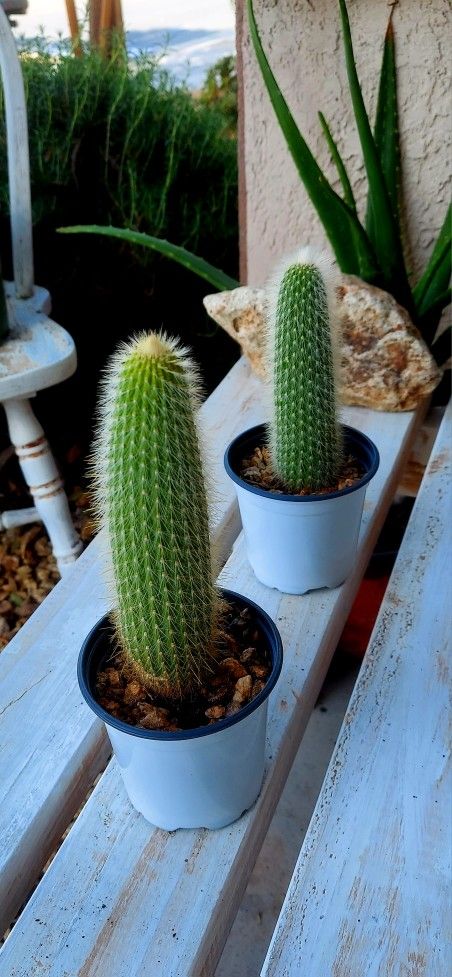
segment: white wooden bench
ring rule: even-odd
[[[227,563],[219,579],[260,603],[277,622],[283,639],[285,658],[282,676],[270,703],[267,771],[261,796],[252,810],[237,823],[218,832],[180,831],[169,834],[148,825],[128,804],[115,762],[108,763],[108,749],[103,728],[83,702],[76,683],[76,663],[81,639],[106,608],[96,541],[83,554],[69,578],[62,581],[0,656],[0,712],[3,774],[0,778],[0,872],[2,929],[20,913],[0,955],[1,976],[98,977],[200,977],[213,974],[246,885],[376,539],[404,467],[421,414],[382,414],[355,408],[344,410],[344,419],[373,437],[382,455],[379,471],[368,487],[356,565],[353,574],[341,588],[297,597],[284,596],[259,584],[249,570],[240,536],[230,552],[240,529],[233,490],[223,471],[222,454],[233,434],[265,418],[262,387],[241,360],[202,407],[214,478],[219,490],[215,534]],[[77,812],[95,778],[106,769],[23,910],[21,906],[38,881],[45,864]]]
[[[452,840],[451,828],[452,786],[448,733],[450,682],[448,657],[452,620],[452,577],[450,572],[452,407],[448,408],[414,507],[362,667],[262,972],[265,977],[327,977],[448,977],[452,971],[452,945],[448,943],[451,914]]]

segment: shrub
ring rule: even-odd
[[[130,65],[119,46],[112,59],[107,61],[94,49],[77,58],[61,45],[57,58],[39,41],[34,49],[26,48],[22,54],[22,66],[27,99],[34,217],[37,222],[57,212],[62,222],[76,216],[100,222],[123,224],[161,236],[176,235],[178,242],[198,251],[203,241],[214,239],[235,243],[235,216],[237,184],[236,150],[234,141],[222,137],[223,120],[220,114],[195,101],[187,89],[176,85],[152,57],[144,55]],[[6,159],[6,136],[3,120],[0,126],[0,207],[7,210]]]
[[[226,133],[235,136],[237,132],[237,97],[238,87],[236,61],[235,56],[227,56],[218,60],[209,70],[199,96],[201,103],[218,108],[224,117]]]
[[[206,255],[234,275],[238,264],[237,173],[235,139],[223,134],[224,118],[215,108],[204,106],[160,68],[157,59],[144,56],[129,64],[119,46],[111,60],[105,60],[94,50],[77,59],[62,45],[55,56],[42,39],[21,52],[28,110],[35,249],[36,281],[52,292],[54,317],[73,334],[79,353],[78,378],[61,388],[68,409],[76,402],[77,417],[73,417],[73,434],[80,428],[86,442],[99,371],[115,344],[136,329],[164,327],[169,333],[178,334],[193,347],[205,373],[208,387],[215,385],[235,358],[235,348],[213,329],[202,308],[202,296],[210,286],[192,280],[190,274],[143,250],[125,245],[119,249],[116,242],[59,237],[55,232],[56,227],[77,222],[124,225],[163,237]],[[0,116],[0,195],[1,235],[5,277],[12,275],[7,243],[8,190],[6,176],[6,134],[2,112]]]

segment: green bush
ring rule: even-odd
[[[110,62],[91,50],[78,59],[63,45],[55,56],[41,40],[21,53],[28,111],[36,273],[36,281],[52,292],[54,317],[73,334],[79,353],[78,381],[73,381],[70,396],[85,417],[74,422],[74,431],[91,419],[99,370],[118,341],[137,329],[163,327],[193,346],[211,388],[234,360],[235,350],[209,323],[202,308],[202,296],[210,290],[206,283],[193,282],[189,273],[140,248],[108,241],[63,238],[55,233],[58,226],[76,223],[118,224],[154,234],[201,253],[233,275],[238,272],[237,168],[235,139],[224,133],[224,116],[212,106],[206,106],[175,82],[160,67],[157,59],[144,56],[129,64],[119,46]],[[6,133],[2,110],[0,114],[0,230],[5,278],[12,274],[7,229]]]
[[[22,65],[27,99],[34,217],[37,222],[57,212],[60,221],[77,216],[100,222],[122,224],[160,236],[176,236],[179,243],[198,250],[202,242],[218,239],[224,245],[213,249],[219,251],[235,243],[237,178],[235,141],[222,137],[223,119],[220,113],[194,100],[188,90],[175,84],[159,66],[157,60],[145,55],[130,65],[119,48],[109,62],[92,50],[77,58],[62,46],[57,57],[39,43],[34,50],[23,50]],[[8,209],[6,177],[6,137],[3,119],[0,126],[0,207]]]
[[[227,56],[218,60],[209,70],[199,95],[201,103],[215,107],[223,114],[225,126],[225,132],[235,137],[237,133],[237,117],[238,109],[237,104],[238,86],[236,60],[236,56]]]

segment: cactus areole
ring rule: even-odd
[[[283,484],[291,492],[307,487],[314,493],[333,484],[337,478],[342,460],[342,434],[338,420],[335,373],[334,288],[327,259],[322,255],[316,255],[308,249],[303,249],[296,257],[283,263],[277,273],[270,289],[269,335],[270,373],[272,380],[272,416],[270,426],[270,446],[273,468]]]
[[[208,511],[195,413],[199,398],[197,373],[185,350],[164,335],[143,335],[122,346],[110,361],[104,382],[94,462],[96,499],[101,526],[106,530],[117,639],[124,652],[132,658],[150,686],[168,696],[182,696],[196,687],[206,672],[214,641],[217,599],[213,582]]]

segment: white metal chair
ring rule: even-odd
[[[32,227],[27,118],[23,81],[15,42],[4,10],[0,4],[0,65],[4,94],[8,150],[8,167],[14,282],[5,284],[10,330],[8,337],[0,346],[0,401],[5,409],[10,437],[34,502],[34,508],[10,511],[0,514],[0,525],[6,528],[41,519],[49,535],[60,573],[64,573],[78,557],[83,546],[73,526],[63,485],[43,430],[33,412],[30,400],[40,390],[58,383],[72,375],[76,368],[76,352],[74,342],[68,333],[49,318],[50,296],[45,289],[34,286],[33,275]]]

